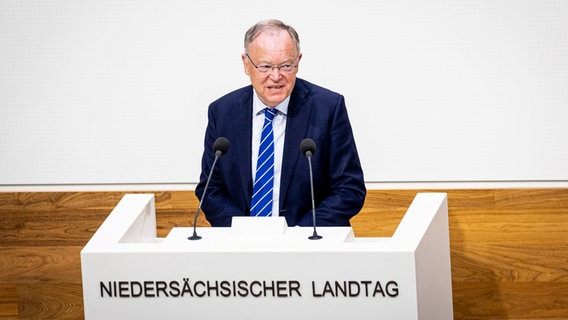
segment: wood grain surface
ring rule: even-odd
[[[452,279],[455,319],[568,319],[568,189],[477,189],[455,190],[369,190],[363,210],[351,220],[356,237],[391,236],[417,192],[448,192],[448,198]],[[34,192],[0,193],[0,319],[83,319],[80,255],[80,251],[125,193],[155,193],[158,235],[163,238],[175,226],[191,226],[198,203],[192,191],[169,191],[165,192]],[[198,226],[210,226],[201,214]]]

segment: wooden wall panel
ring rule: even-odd
[[[480,189],[476,190],[370,190],[363,210],[352,221],[354,231],[357,237],[391,236],[417,192],[448,192],[448,197],[454,314],[456,319],[568,319],[568,189]],[[0,193],[0,319],[36,319],[40,318],[81,319],[83,313],[81,284],[80,251],[126,192],[50,192],[23,193]],[[165,237],[171,228],[179,226],[191,226],[198,203],[192,191],[173,191],[169,192],[154,192],[156,199],[158,237]],[[201,213],[198,226],[209,226]]]
[[[19,319],[18,308],[18,296],[16,288],[16,284],[4,284],[3,279],[0,284],[0,319]]]
[[[18,286],[19,310],[19,315],[20,319],[67,319],[72,320],[84,318],[84,314],[82,298],[82,288],[81,284],[60,282],[50,282],[46,283],[26,283]]]

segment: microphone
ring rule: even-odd
[[[316,147],[315,143],[312,139],[306,138],[301,141],[300,148],[301,153],[307,157],[309,166],[309,170],[311,193],[312,210],[313,224],[313,235],[307,238],[311,240],[317,240],[322,239],[322,236],[318,235],[316,229],[316,221],[315,204],[314,195],[313,178],[313,174],[311,160],[312,155],[316,152]]]
[[[229,141],[224,137],[220,137],[215,140],[213,145],[213,149],[215,153],[215,157],[205,185],[204,189],[199,205],[195,214],[193,226],[193,235],[187,238],[190,240],[199,240],[203,238],[197,235],[196,229],[197,225],[197,221],[201,206],[205,198],[206,192],[216,163],[219,158],[227,152],[230,145]]]

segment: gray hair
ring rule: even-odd
[[[280,20],[272,19],[264,20],[257,23],[247,30],[245,34],[244,41],[244,46],[245,54],[248,54],[248,47],[251,42],[254,41],[259,34],[266,30],[275,29],[279,29],[287,31],[290,35],[296,47],[298,57],[300,53],[300,43],[299,36],[295,29],[291,26],[287,25]]]

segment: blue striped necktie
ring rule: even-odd
[[[255,179],[253,187],[253,193],[251,203],[251,216],[272,216],[273,183],[274,177],[274,142],[272,121],[277,112],[277,110],[270,108],[265,108],[264,111],[265,119],[261,135]]]

